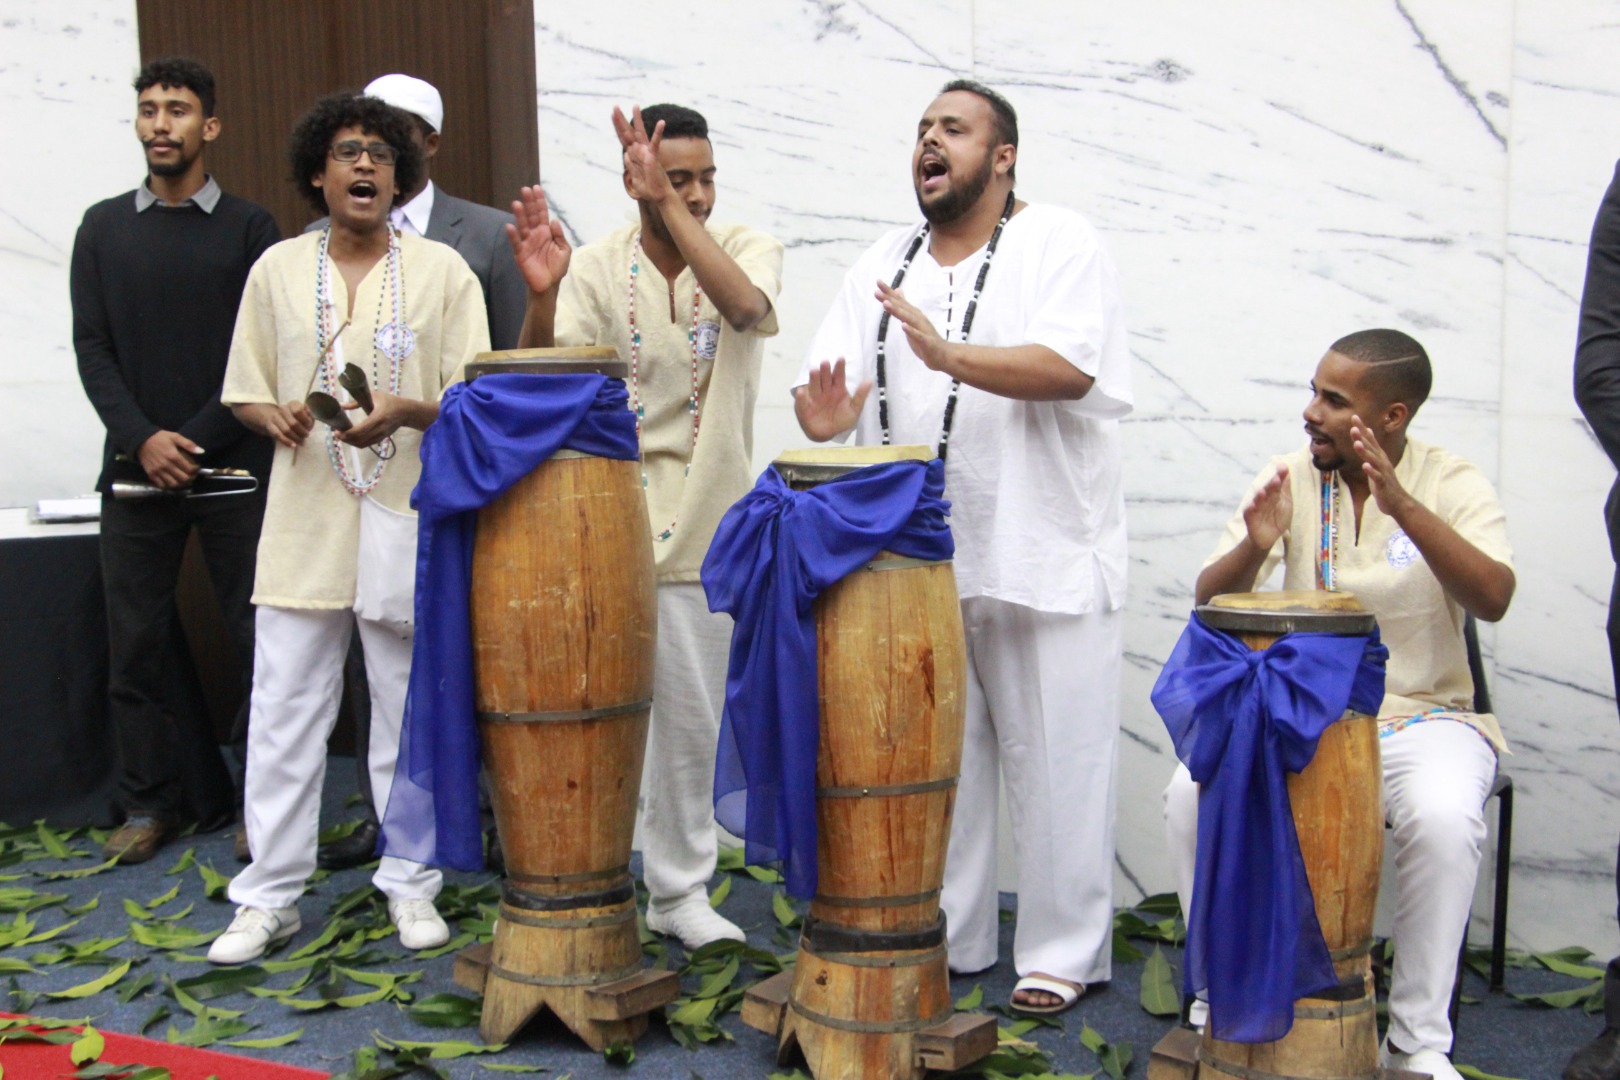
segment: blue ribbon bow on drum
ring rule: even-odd
[[[1295,999],[1335,987],[1338,982],[1318,919],[1291,812],[1285,773],[1302,771],[1315,755],[1318,738],[1349,709],[1375,715],[1383,699],[1386,650],[1375,629],[1369,634],[1289,633],[1261,652],[1204,625],[1195,612],[1154,687],[1151,699],[1168,727],[1177,755],[1201,787],[1192,911],[1187,914],[1186,993],[1208,992],[1211,1034],[1217,1039],[1247,1043],[1276,1041],[1291,1029]]]
[[[788,892],[798,897],[812,897],[817,887],[816,759],[820,737],[816,631],[812,605],[821,592],[883,551],[926,560],[951,559],[955,546],[945,519],[944,462],[911,460],[862,468],[807,491],[794,491],[772,467],[761,475],[754,489],[726,511],[702,567],[701,576],[711,610],[730,613],[735,620],[714,786],[716,818],[726,829],[746,839],[748,863],[781,862]]]
[[[394,782],[383,820],[383,854],[473,872],[484,867],[477,784],[479,738],[476,727],[469,597],[476,514],[559,450],[567,449],[601,457],[632,461],[638,457],[636,429],[624,382],[597,374],[556,374],[540,380],[522,374],[490,374],[446,390],[438,418],[425,432],[421,447],[421,477],[411,501],[419,513],[414,642],[410,680]]]

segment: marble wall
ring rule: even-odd
[[[1436,359],[1437,391],[1418,419],[1418,434],[1475,459],[1501,486],[1521,575],[1515,610],[1485,635],[1519,795],[1510,937],[1521,946],[1585,945],[1606,956],[1618,948],[1610,874],[1620,815],[1620,739],[1602,632],[1610,567],[1599,511],[1613,472],[1577,415],[1568,388],[1589,223],[1620,152],[1620,21],[1598,0],[1395,0],[1390,4],[1306,5],[1270,0],[1228,6],[1173,0],[1133,5],[1026,0],[715,0],[700,6],[602,0],[586,5],[536,2],[543,180],[575,239],[597,237],[628,218],[609,115],[613,105],[670,100],[698,106],[710,119],[720,171],[717,219],[751,222],[788,246],[780,335],[769,346],[757,423],[757,462],[801,442],[786,390],[844,268],[883,230],[916,217],[908,172],[910,135],[919,112],[946,78],[966,73],[1004,89],[1021,114],[1020,195],[1078,208],[1105,234],[1126,284],[1139,405],[1125,427],[1132,550],[1118,875],[1120,901],[1171,886],[1157,807],[1173,759],[1146,695],[1191,606],[1191,578],[1248,479],[1269,454],[1297,446],[1307,378],[1326,344],[1351,329],[1392,324],[1416,334]],[[0,356],[0,504],[84,489],[93,477],[100,430],[78,390],[67,333],[66,256],[82,208],[139,175],[124,80],[135,62],[133,3],[120,0],[60,5],[0,0],[0,92],[41,151],[0,159],[0,321],[9,347]]]

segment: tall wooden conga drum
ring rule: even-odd
[[[1314,759],[1303,771],[1286,779],[1292,813],[1320,925],[1340,981],[1338,988],[1296,1001],[1293,1027],[1280,1041],[1256,1044],[1228,1042],[1205,1035],[1199,1053],[1201,1077],[1252,1080],[1276,1077],[1316,1079],[1374,1077],[1379,1069],[1375,1004],[1370,964],[1374,912],[1380,877],[1384,828],[1381,801],[1381,767],[1376,717],[1351,711],[1323,731]],[[1230,634],[1255,650],[1263,650],[1286,633],[1307,632],[1366,635],[1377,623],[1348,592],[1290,591],[1220,595],[1197,611],[1205,626]]]
[[[994,1048],[994,1025],[981,1016],[953,1019],[940,895],[962,747],[966,694],[966,652],[958,597],[950,561],[924,561],[884,552],[822,593],[815,604],[820,720],[816,783],[819,887],[805,924],[779,1033],[779,1048],[784,1061],[797,1046],[817,1080],[921,1077],[928,1067],[959,1068]],[[875,463],[933,457],[926,446],[822,448],[784,453],[774,465],[792,487],[805,489]]]
[[[652,696],[656,622],[654,559],[638,463],[561,450],[479,513],[473,559],[470,610],[480,737],[507,871],[485,984],[481,1034],[487,1042],[505,1042],[544,1005],[595,1050],[644,1032],[649,1011],[678,996],[678,980],[670,972],[644,972],[629,862]],[[563,374],[598,373],[621,379],[627,369],[611,348],[484,353],[467,368],[467,378],[510,372],[541,381]]]

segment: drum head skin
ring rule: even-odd
[[[802,490],[869,466],[907,460],[929,461],[935,457],[934,449],[921,445],[839,446],[829,445],[783,451],[773,463],[778,472],[792,487]]]
[[[1363,635],[1371,633],[1377,626],[1373,613],[1365,611],[1352,593],[1315,590],[1286,590],[1282,591],[1222,594],[1196,609],[1198,617],[1208,627],[1229,632],[1274,635],[1303,632]]]
[[[578,374],[598,374],[622,380],[628,376],[628,366],[612,347],[575,347],[524,349],[480,353],[465,367],[465,381],[470,382],[482,375],[513,373],[543,375]]]

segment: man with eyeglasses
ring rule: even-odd
[[[527,306],[528,289],[511,256],[504,229],[513,219],[511,213],[454,197],[431,178],[432,166],[440,147],[445,110],[439,90],[427,81],[404,73],[381,75],[366,86],[364,94],[384,101],[409,114],[412,140],[424,159],[420,177],[412,187],[401,191],[390,212],[391,223],[402,232],[449,244],[463,257],[481,284],[493,349],[516,349]],[[322,845],[317,858],[322,869],[339,869],[359,865],[371,859],[378,833],[378,809],[374,804],[367,771],[361,755],[358,787],[363,800],[361,819],[350,834]],[[352,702],[357,744],[364,745],[369,732],[369,714],[361,701]],[[309,225],[308,230],[318,230],[326,225],[325,218]],[[351,661],[351,678],[363,666]]]
[[[203,467],[240,468],[268,480],[271,442],[250,432],[218,400],[233,326],[249,269],[280,236],[272,216],[254,203],[223,192],[206,170],[205,151],[220,134],[213,74],[193,59],[164,58],[143,66],[133,83],[138,96],[135,126],[150,172],[141,187],[90,207],[74,241],[70,274],[74,343],[84,389],[107,429],[102,472],[101,556],[110,639],[109,712],[120,753],[119,800],[127,819],[104,844],[104,854],[129,864],[148,860],[188,816],[230,820],[230,783],[205,722],[170,710],[163,681],[172,661],[176,585],[188,535],[196,528],[231,640],[246,674],[252,666],[254,615],[249,601],[264,491],[223,497],[117,500],[110,494],[113,481],[144,481],[176,494],[191,486]],[[233,736],[245,739],[245,702]]]
[[[386,805],[393,781],[413,645],[416,521],[409,499],[420,473],[421,434],[438,416],[438,398],[472,356],[489,345],[478,281],[453,249],[391,228],[388,213],[399,191],[415,184],[422,166],[405,114],[375,98],[343,94],[321,100],[299,123],[292,138],[292,176],[308,202],[329,212],[329,226],[273,247],[249,275],[221,397],[244,423],[277,443],[256,575],[257,633],[244,816],[253,862],[230,883],[237,916],[208,952],[214,963],[247,963],[301,928],[297,901],[314,866],[326,739],[335,723],[344,657],[356,629],[364,645],[372,714],[368,761],[377,802]],[[433,906],[442,875],[420,863],[385,855],[373,877],[406,948],[427,949],[448,941],[448,928]],[[307,403],[313,389],[345,403],[349,422],[325,412],[319,429]],[[365,385],[350,397],[356,367]]]

